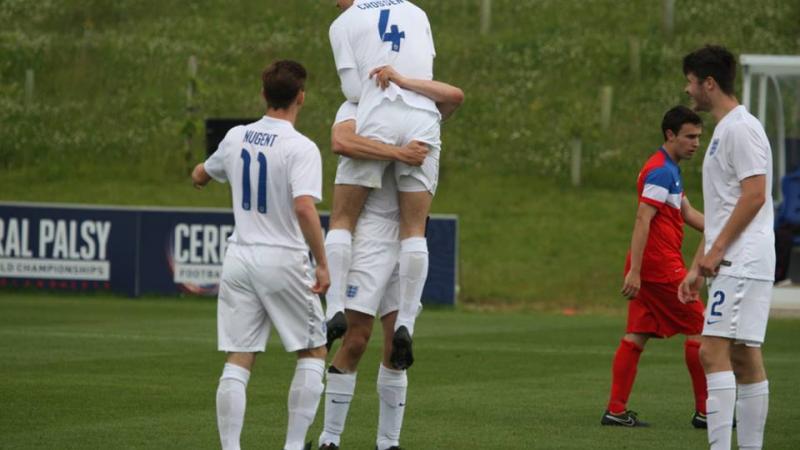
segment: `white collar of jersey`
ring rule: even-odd
[[[747,110],[745,106],[741,104],[739,104],[739,105],[732,109],[726,114],[722,118],[718,123],[717,126],[719,126],[724,121],[730,117],[732,117],[736,114],[742,112],[747,112]]]
[[[264,115],[261,120],[273,127],[287,127],[293,129],[295,128],[292,123],[286,120],[272,117]]]

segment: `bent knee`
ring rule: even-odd
[[[343,340],[342,348],[351,358],[359,358],[366,350],[369,338],[369,334],[359,333],[348,333]]]

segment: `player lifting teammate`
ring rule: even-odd
[[[331,450],[338,449],[355,388],[358,365],[369,341],[375,316],[379,317],[383,326],[383,360],[378,372],[377,389],[379,396],[379,411],[376,449],[399,449],[399,439],[405,410],[408,381],[405,370],[399,370],[391,361],[392,340],[399,302],[398,270],[399,242],[399,209],[394,175],[391,166],[384,173],[381,187],[371,190],[357,223],[353,239],[352,260],[347,279],[347,292],[345,304],[348,327],[340,349],[336,353],[327,374],[324,428],[319,440],[320,449]],[[426,154],[412,142],[407,148],[399,148],[356,135],[356,105],[347,102],[339,109],[333,129],[333,149],[338,154],[359,159],[397,160],[401,153],[421,164]],[[406,79],[388,66],[375,71],[374,78],[383,86],[387,86],[390,79],[436,100],[444,120],[463,102],[463,92],[458,88],[435,81]]]

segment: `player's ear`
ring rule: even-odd
[[[676,135],[671,129],[667,129],[665,132],[666,139],[668,142],[672,142],[676,137]]]
[[[717,85],[716,81],[713,77],[709,76],[708,75],[703,82],[703,87],[708,91],[715,90],[715,89]]]
[[[297,96],[296,101],[297,106],[303,106],[305,99],[305,92],[304,90],[300,90]]]

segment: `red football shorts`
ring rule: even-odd
[[[680,279],[674,282],[660,283],[642,281],[637,297],[629,301],[628,314],[626,333],[647,334],[665,338],[676,334],[693,335],[702,334],[705,308],[701,300],[685,304],[678,299],[678,290]]]

